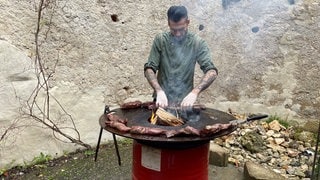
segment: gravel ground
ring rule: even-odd
[[[119,148],[122,164],[120,167],[118,164],[114,146],[113,143],[108,143],[100,146],[100,150],[98,155],[97,162],[94,161],[94,151],[78,151],[40,165],[36,165],[26,168],[20,167],[16,167],[10,170],[0,177],[0,179],[19,179],[23,180],[46,179],[77,179],[114,180],[130,180],[131,176],[132,142],[127,140],[123,141],[119,141]],[[237,168],[231,165],[228,167],[218,167],[210,165],[209,168],[209,180],[243,180],[242,174],[243,170],[241,168]]]

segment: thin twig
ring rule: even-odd
[[[42,44],[47,40],[55,11],[56,3],[53,7],[52,12],[50,15],[49,25],[48,29],[44,33],[44,41],[41,43],[39,40],[41,29],[41,23],[44,10],[51,7],[50,4],[55,3],[51,1],[40,0],[39,5],[37,10],[38,12],[36,28],[35,35],[35,69],[37,80],[37,84],[35,88],[29,97],[27,101],[27,107],[29,111],[27,115],[47,128],[51,129],[54,137],[63,142],[67,142],[56,136],[58,134],[68,139],[72,143],[78,144],[87,148],[92,148],[88,145],[80,140],[80,134],[76,127],[75,122],[73,118],[56,98],[50,94],[49,89],[50,89],[49,84],[50,78],[52,78],[56,68],[59,61],[59,53],[58,58],[55,62],[51,71],[51,73],[46,67],[45,62],[42,58],[40,48]],[[72,124],[72,127],[59,127],[56,119],[51,119],[50,112],[51,103],[51,98],[53,98],[54,102],[57,103],[60,109],[64,114],[68,116],[68,120],[70,120]],[[39,99],[39,93],[43,91],[45,95],[42,107],[40,107],[38,103]],[[76,138],[64,132],[65,129],[71,129],[76,132],[77,135]]]

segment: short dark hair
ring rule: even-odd
[[[168,10],[167,12],[168,20],[172,20],[174,22],[178,22],[182,19],[184,18],[188,18],[188,14],[187,10],[185,6],[171,6]]]

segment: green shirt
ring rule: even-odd
[[[212,62],[210,52],[208,47],[205,41],[198,36],[192,33],[187,32],[186,37],[181,43],[174,42],[172,34],[169,32],[166,32],[159,34],[155,37],[148,60],[148,62],[144,65],[144,69],[151,68],[155,72],[157,72],[157,78],[160,85],[166,94],[168,99],[169,104],[180,104],[184,97],[190,92],[191,92],[194,86],[193,83],[195,66],[196,62],[200,65],[201,70],[205,73],[211,69],[216,69]]]

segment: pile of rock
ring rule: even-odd
[[[245,174],[248,169],[246,162],[254,162],[260,166],[270,169],[288,179],[297,179],[310,177],[310,174],[314,158],[314,152],[315,148],[314,143],[315,139],[313,133],[306,131],[297,132],[291,127],[287,128],[282,125],[276,120],[269,123],[262,121],[257,121],[245,124],[239,126],[237,130],[226,136],[214,140],[214,143],[218,144],[229,152],[228,162],[240,167],[245,167]]]

